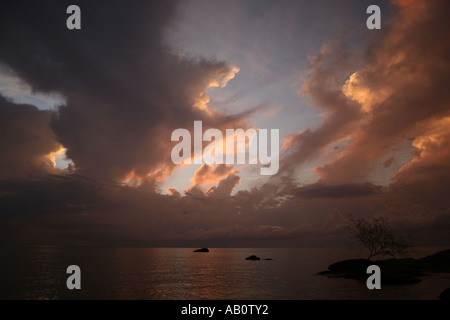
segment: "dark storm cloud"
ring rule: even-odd
[[[0,13],[0,60],[10,67],[36,91],[58,92],[66,98],[68,104],[59,108],[59,113],[53,117],[51,124],[58,141],[68,149],[67,155],[84,174],[103,179],[119,180],[130,174],[142,178],[157,168],[164,167],[170,172],[172,166],[170,159],[170,135],[175,128],[191,128],[194,120],[203,120],[206,126],[220,127],[226,122],[232,122],[239,118],[207,114],[191,106],[211,81],[227,75],[228,67],[222,62],[182,58],[160,45],[164,30],[174,15],[175,1],[54,1],[50,2],[22,1],[2,2]],[[66,25],[66,9],[69,4],[78,4],[81,9],[82,30],[67,30]]]
[[[52,172],[52,163],[48,155],[52,152],[59,150],[59,144],[56,142],[54,134],[48,125],[53,112],[40,110],[33,106],[22,104],[16,104],[0,96],[0,180],[10,178],[25,178],[28,176],[34,176]]]
[[[382,188],[369,183],[363,184],[330,185],[325,185],[318,183],[304,186],[296,189],[290,193],[296,197],[308,199],[315,198],[354,198],[359,197],[370,196],[376,194],[380,192]]]
[[[107,186],[79,175],[73,174],[52,174],[28,179],[5,180],[0,181],[0,191],[2,195],[0,198],[0,204],[2,208],[1,219],[9,219],[20,218],[31,215],[47,215],[81,213],[99,209],[109,209],[105,204],[109,202],[104,197],[105,191]]]
[[[178,201],[173,197],[158,194],[153,179],[169,174],[173,167],[170,157],[172,131],[177,128],[192,128],[194,120],[202,120],[205,127],[245,127],[243,121],[250,112],[240,115],[226,115],[214,110],[207,112],[193,107],[197,99],[205,96],[205,90],[213,81],[223,86],[231,69],[224,62],[208,60],[197,57],[187,59],[173,53],[161,44],[164,30],[173,18],[176,1],[55,1],[51,2],[21,1],[3,1],[0,12],[0,61],[11,69],[37,92],[57,92],[65,97],[66,105],[59,107],[58,112],[40,111],[31,106],[14,105],[4,99],[0,100],[2,132],[0,184],[1,227],[10,231],[2,234],[2,239],[38,243],[49,241],[64,243],[73,239],[98,239],[121,239],[126,238],[150,240],[160,237],[168,230],[184,228],[179,219],[179,212],[203,212],[208,209],[189,198]],[[48,154],[58,149],[60,143],[67,148],[67,156],[74,161],[77,173],[54,171]],[[69,31],[66,27],[66,9],[69,4],[78,4],[81,9],[82,30]],[[125,177],[142,178],[156,170],[156,174],[136,188],[124,187],[117,183]],[[21,173],[21,179],[12,179],[26,169],[35,171],[42,160],[45,171],[57,174],[30,179]],[[216,189],[216,194],[229,193],[239,178],[232,176]],[[188,226],[197,224],[195,219]]]

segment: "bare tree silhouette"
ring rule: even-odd
[[[375,218],[371,220],[368,220],[364,218],[355,218],[350,213],[347,217],[347,230],[353,238],[369,251],[368,260],[374,257],[379,256],[385,257],[386,256],[395,257],[400,256],[404,256],[413,252],[413,247],[410,241],[406,237],[399,235],[395,235],[389,226],[388,219],[384,217]]]

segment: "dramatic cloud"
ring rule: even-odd
[[[241,180],[239,176],[235,175],[236,170],[232,165],[223,164],[213,165],[203,164],[195,173],[193,178],[191,179],[192,185],[185,193],[189,196],[200,197],[208,196],[217,198],[230,196],[235,186],[240,183]],[[206,193],[202,190],[202,186],[209,185],[218,183],[218,185],[210,187]],[[170,193],[174,195],[173,191],[169,191]]]
[[[316,168],[321,182],[334,184],[347,183],[357,183],[367,181],[375,163],[394,150],[408,142],[407,137],[423,136],[440,121],[449,115],[448,102],[450,98],[446,85],[450,82],[450,64],[448,58],[450,47],[448,34],[442,30],[450,30],[450,24],[442,13],[448,11],[450,5],[445,1],[433,1],[425,3],[416,1],[395,1],[400,10],[399,20],[373,39],[358,66],[357,71],[352,71],[352,61],[359,61],[338,44],[326,45],[322,50],[321,54],[312,60],[310,76],[304,87],[304,92],[310,96],[315,103],[325,111],[325,118],[321,127],[314,131],[306,131],[298,135],[292,143],[297,151],[284,165],[288,167],[299,165],[311,156],[316,156],[327,147],[342,140],[348,140],[343,151],[338,154],[336,159]],[[345,71],[353,72],[344,83]],[[384,163],[387,168],[394,161]],[[413,141],[413,146],[419,144]]]
[[[230,174],[225,178],[220,181],[217,187],[215,186],[211,187],[208,191],[207,194],[208,196],[217,197],[223,197],[230,196],[236,184],[240,183],[240,177],[233,174]]]
[[[341,90],[341,84],[345,74],[345,70],[349,68],[350,61],[342,47],[342,42],[337,41],[323,46],[320,55],[312,58],[308,81],[303,85],[302,94],[308,95],[316,106],[324,111],[325,115],[324,121],[320,127],[314,131],[309,129],[295,135],[288,137],[282,149],[290,149],[290,155],[280,161],[281,165],[280,173],[291,175],[294,169],[307,161],[319,156],[324,149],[331,144],[348,138],[352,132],[356,131],[361,115],[360,106],[355,102],[348,99]]]
[[[388,216],[395,228],[412,234],[421,243],[449,243],[450,201],[447,195],[450,185],[450,94],[448,90],[450,80],[449,1],[395,1],[399,11],[390,21],[384,21],[382,30],[360,30],[356,52],[353,38],[338,36],[326,42],[318,54],[310,59],[310,67],[301,91],[321,115],[322,122],[308,128],[302,126],[284,139],[279,174],[266,179],[251,175],[251,188],[239,185],[246,177],[241,168],[228,165],[203,165],[195,171],[181,166],[178,175],[185,180],[182,188],[176,185],[165,185],[168,195],[161,191],[161,183],[173,175],[171,132],[178,128],[193,129],[194,119],[203,121],[203,129],[250,128],[249,115],[255,110],[229,115],[209,104],[208,88],[222,88],[245,72],[246,67],[215,60],[178,54],[164,44],[164,32],[176,17],[177,2],[143,1],[76,1],[82,9],[82,30],[70,31],[65,28],[67,2],[18,1],[3,2],[0,12],[0,62],[38,93],[57,93],[65,104],[52,111],[42,111],[31,105],[17,104],[0,95],[0,242],[88,244],[92,243],[160,245],[186,245],[190,240],[201,246],[227,245],[226,241],[236,241],[236,245],[259,245],[263,239],[284,245],[339,245],[345,241],[344,226],[346,213],[369,217]],[[63,150],[75,165],[69,170],[54,169],[53,157]],[[275,105],[262,117],[283,126],[279,117],[288,107]],[[307,165],[320,179],[312,182],[297,174]],[[387,171],[391,176],[380,186],[371,178]]]
[[[422,130],[422,135],[416,137],[413,142],[413,146],[417,148],[413,160],[401,168],[394,176],[394,185],[409,191],[409,195],[433,208],[438,208],[445,209],[450,207],[450,201],[446,195],[450,184],[450,117],[444,118],[427,123],[427,129]]]
[[[47,3],[12,1],[3,6],[0,14],[1,40],[0,59],[10,67],[35,90],[45,92],[58,92],[66,98],[67,102],[52,119],[51,124],[58,140],[67,150],[67,155],[74,163],[76,168],[87,175],[101,179],[125,180],[131,176],[140,179],[155,175],[154,171],[165,166],[166,175],[170,173],[172,165],[170,158],[170,134],[176,128],[191,128],[194,120],[201,120],[208,126],[220,128],[238,120],[240,116],[228,117],[212,111],[206,112],[195,107],[199,97],[205,97],[207,88],[213,86],[224,86],[239,71],[222,62],[205,60],[200,58],[184,59],[161,45],[163,31],[173,16],[175,2],[133,1],[124,5],[120,2],[102,1],[77,1],[82,9],[82,30],[72,32],[65,27],[67,2]]]
[[[199,186],[207,184],[217,183],[220,179],[229,174],[236,172],[236,169],[232,166],[225,164],[219,164],[215,166],[206,164],[203,164],[195,173],[194,177],[191,180],[194,186]]]
[[[170,195],[178,197],[181,197],[181,195],[179,191],[173,188],[170,188],[167,190]]]
[[[306,186],[298,188],[291,193],[297,197],[306,198],[352,198],[357,197],[370,196],[374,194],[379,192],[381,188],[370,184],[358,185],[354,184],[354,185],[349,184],[347,185],[331,185],[311,184]]]
[[[38,110],[35,106],[20,104],[16,104],[9,101],[0,95],[0,179],[15,178],[26,178],[52,172],[53,168],[53,163],[49,154],[58,150],[60,146],[55,139],[55,135],[48,125],[53,112]]]

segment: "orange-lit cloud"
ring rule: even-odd
[[[193,178],[191,179],[192,185],[184,192],[191,197],[210,197],[221,198],[230,196],[236,184],[240,184],[241,178],[235,174],[237,172],[234,166],[223,164],[213,165],[203,164],[195,173]],[[202,188],[209,185],[212,185],[205,193]],[[217,184],[217,186],[213,185]]]
[[[56,168],[56,159],[60,157],[64,156],[67,150],[67,149],[62,146],[60,146],[59,150],[55,151],[56,152],[51,152],[48,156],[49,159],[52,163],[54,168],[55,166]]]
[[[346,97],[353,100],[357,102],[361,105],[361,111],[367,113],[371,112],[374,106],[380,103],[388,98],[393,93],[391,87],[385,87],[374,90],[365,84],[361,79],[359,74],[356,72],[354,72],[345,83],[342,88],[342,90]]]
[[[208,107],[208,103],[210,102],[210,99],[206,91],[206,90],[210,88],[219,87],[223,88],[227,86],[228,82],[233,79],[240,70],[237,66],[233,66],[229,69],[223,68],[216,73],[214,78],[209,82],[204,91],[200,92],[199,96],[195,100],[193,107],[205,111],[209,114],[212,114]]]
[[[245,154],[249,159],[248,163],[252,161],[256,161],[255,157],[250,159],[249,151],[249,147],[252,140],[258,132],[258,128],[252,127],[239,130],[239,128],[243,123],[241,120],[234,123],[228,123],[221,128],[222,139],[209,141],[203,141],[203,148],[200,153],[194,153],[195,150],[191,150],[192,154],[191,163],[195,163],[201,159],[208,164],[214,164],[207,161],[202,157],[211,154],[205,152],[215,150],[211,156],[214,160],[217,152],[217,158],[225,164],[227,157],[231,156],[235,156],[235,158],[239,155]],[[227,139],[226,129],[234,129],[234,139]],[[191,128],[189,128],[191,136],[191,142],[195,138]],[[203,134],[208,128],[203,128],[202,136],[199,138],[203,139]],[[249,132],[248,129],[252,129]],[[179,165],[185,165],[184,163]]]
[[[450,117],[443,117],[445,118],[433,120],[428,123],[428,128],[424,129],[422,135],[418,136],[412,141],[412,145],[417,149],[414,153],[414,157],[411,161],[400,168],[394,176],[395,181],[403,184],[408,181],[411,182],[417,179],[434,181],[432,183],[450,178],[449,170],[450,168]]]
[[[213,165],[203,164],[195,173],[193,178],[191,180],[194,186],[201,186],[205,185],[218,183],[221,179],[230,174],[236,173],[236,169],[231,165],[223,164]]]
[[[408,143],[408,137],[425,137],[413,139],[412,146],[419,148],[434,139],[427,132],[449,114],[449,95],[444,83],[449,83],[450,65],[448,58],[450,43],[448,33],[439,30],[449,29],[449,21],[440,14],[449,8],[445,1],[424,2],[418,1],[395,1],[399,8],[399,19],[391,26],[385,28],[381,34],[371,39],[371,45],[361,58],[362,62],[355,63],[357,70],[353,69],[351,55],[339,41],[325,45],[320,54],[311,60],[310,76],[304,86],[303,92],[311,97],[314,104],[325,111],[323,124],[314,131],[306,130],[286,142],[286,146],[296,151],[285,163],[285,169],[301,165],[306,159],[317,158],[328,147],[344,139],[348,140],[336,159],[331,159],[314,170],[319,173],[321,182],[332,184],[366,182],[370,176],[382,167],[379,163],[399,147]],[[414,166],[418,158],[414,158],[408,166]],[[345,75],[350,70],[351,74],[347,79]]]
[[[120,181],[122,185],[125,185],[134,187],[138,187],[147,181],[162,182],[166,181],[169,178],[173,171],[173,166],[167,164],[159,167],[144,175],[140,175],[134,170],[131,171]]]
[[[177,197],[181,197],[180,191],[179,193],[176,189],[172,188],[170,188],[166,191],[171,195]]]
[[[215,87],[219,87],[219,86],[223,88],[227,85],[229,81],[233,79],[240,70],[241,69],[236,66],[232,66],[229,70],[224,69],[217,73],[217,78],[210,82],[208,86],[208,88]]]

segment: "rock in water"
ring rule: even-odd
[[[203,248],[199,249],[193,251],[195,252],[209,252],[209,249],[207,248]]]
[[[256,260],[254,261],[258,260],[261,260],[260,257],[254,256],[256,255],[252,255],[244,259],[247,260]]]

